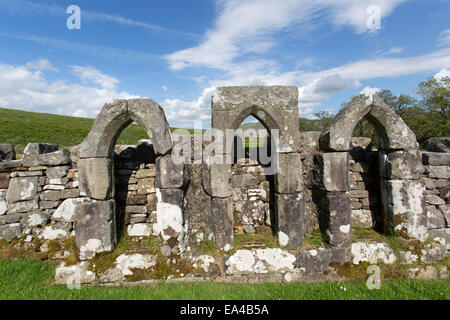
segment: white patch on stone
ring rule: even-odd
[[[117,268],[121,271],[123,275],[133,275],[132,269],[147,269],[155,265],[157,260],[157,256],[148,254],[144,255],[140,254],[135,254],[129,255],[123,254],[118,257],[117,258],[115,263]]]
[[[346,225],[344,225],[340,226],[340,231],[343,233],[348,233],[350,230],[350,224]]]
[[[158,201],[157,206],[157,223],[154,224],[155,233],[160,235],[165,241],[172,237],[164,232],[169,227],[179,234],[178,239],[179,244],[183,243],[184,232],[183,227],[183,216],[182,209],[175,205],[167,203],[163,203],[160,189],[156,189],[156,193]]]
[[[6,214],[8,208],[7,203],[6,201],[0,198],[0,216]]]
[[[341,137],[337,139],[336,142],[337,145],[344,145],[345,141],[345,139]]]
[[[64,238],[68,236],[68,234],[67,230],[60,228],[56,228],[53,226],[48,226],[44,228],[43,234],[43,238],[47,240],[52,240]]]
[[[215,261],[215,260],[212,256],[206,255],[202,255],[194,259],[194,263],[198,265],[197,266],[201,268],[206,272],[210,271],[209,270],[210,265],[214,263]]]
[[[368,262],[372,264],[375,264],[381,261],[386,264],[390,264],[394,263],[397,259],[392,248],[390,248],[387,244],[383,243],[371,243],[359,242],[357,243],[353,243],[351,248],[351,252],[353,256],[353,264],[359,264],[359,262]]]
[[[66,267],[65,262],[61,262],[55,270],[55,283],[59,285],[70,285],[74,286],[78,284],[82,284],[93,283],[96,279],[95,273],[88,270],[89,263],[85,262],[82,262],[79,264]]]
[[[73,222],[74,220],[75,210],[76,206],[87,201],[86,200],[85,198],[75,198],[73,199],[68,199],[64,200],[60,206],[55,211],[52,216],[57,220],[60,220],[66,222]]]
[[[317,256],[318,253],[317,250],[309,250],[309,254],[312,256]]]
[[[24,185],[20,193],[20,198],[23,199],[27,199],[33,196],[35,192],[35,186],[30,180],[28,183]]]
[[[252,251],[246,250],[239,250],[224,263],[228,266],[227,273],[230,274],[242,272],[252,272],[253,270],[253,265],[254,265],[256,261]]]
[[[86,244],[81,246],[80,251],[80,258],[83,259],[88,259],[92,258],[98,251],[99,253],[102,248],[102,244],[101,240],[97,239],[89,239],[86,243]]]
[[[279,231],[278,234],[278,240],[281,246],[285,246],[289,243],[289,239],[288,235],[287,235],[281,231]]]
[[[223,249],[226,253],[227,252],[231,250],[231,245],[230,244],[226,244]]]
[[[128,226],[127,231],[128,236],[133,237],[141,237],[139,236],[147,237],[152,235],[152,230],[150,225],[145,223],[138,223],[136,224],[132,224]]]
[[[45,222],[46,224],[47,219],[42,216],[42,215],[35,213],[28,216],[28,218],[27,223],[29,227],[44,226]]]

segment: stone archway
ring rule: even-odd
[[[249,86],[247,87],[221,87],[216,90],[212,98],[212,129],[222,137],[226,137],[226,131],[238,129],[243,120],[251,115],[258,119],[270,133],[271,130],[278,130],[279,138],[276,143],[277,171],[275,176],[276,210],[275,215],[276,219],[275,224],[280,244],[289,248],[300,248],[303,239],[305,218],[303,197],[302,168],[301,158],[299,152],[298,87],[272,86]],[[204,161],[209,167],[204,171],[205,176],[203,185],[212,198],[212,210],[207,218],[215,239],[217,248],[227,251],[233,247],[233,226],[231,180],[231,163],[212,163],[206,154]],[[223,145],[222,154],[214,154],[225,158],[231,153],[233,142],[222,140]]]
[[[172,147],[172,143],[169,126],[163,110],[157,103],[150,99],[135,99],[131,100],[117,100],[104,106],[85,140],[79,146],[79,159],[78,163],[80,188],[92,201],[79,205],[76,209],[76,243],[81,253],[81,258],[89,258],[100,252],[113,250],[117,239],[116,230],[116,204],[114,198],[115,193],[114,170],[114,148],[118,138],[124,129],[133,122],[137,122],[152,138],[153,147],[158,157],[156,161],[156,182],[158,189],[158,215],[163,215],[168,207],[174,217],[168,218],[177,222],[177,226],[170,225],[171,236],[176,233],[177,242],[182,239],[181,230],[178,225],[182,226],[181,198],[179,199],[179,190],[183,185],[183,169],[173,164],[170,153]],[[159,229],[159,235],[164,244],[171,237],[164,233],[168,229],[161,225]],[[160,219],[162,224],[167,219]]]
[[[425,185],[422,179],[423,168],[421,155],[415,135],[400,117],[392,110],[376,95],[361,95],[352,99],[349,104],[340,111],[326,130],[320,136],[320,148],[322,152],[317,157],[321,177],[320,186],[323,193],[321,204],[321,224],[326,236],[331,244],[335,246],[348,246],[352,243],[351,226],[351,202],[349,192],[349,181],[348,172],[350,143],[353,131],[358,123],[365,117],[375,127],[379,139],[378,143],[380,168],[382,208],[382,216],[385,232],[398,234],[410,238],[422,240],[427,239],[425,196]]]

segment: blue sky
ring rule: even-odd
[[[336,114],[342,102],[361,92],[375,92],[380,89],[390,89],[395,93],[415,94],[418,83],[432,76],[450,75],[450,0],[221,0],[167,1],[41,0],[0,0],[0,107],[95,118],[104,103],[116,98],[150,97],[162,105],[171,126],[192,128],[195,120],[202,121],[205,127],[209,126],[211,95],[217,86],[262,84],[269,85],[293,85],[299,87],[300,97],[299,111],[301,116],[312,117],[315,112],[326,110]],[[77,4],[81,10],[81,30],[68,30],[66,8]],[[380,29],[369,28],[373,12],[367,9],[375,5],[380,14]]]

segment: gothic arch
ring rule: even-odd
[[[167,165],[170,165],[169,153],[172,148],[172,143],[169,126],[162,108],[154,101],[150,99],[134,99],[132,100],[116,100],[105,105],[98,116],[85,140],[79,146],[79,155],[78,166],[81,191],[93,201],[79,205],[76,210],[77,220],[75,225],[76,231],[76,242],[83,257],[90,257],[99,252],[108,251],[114,248],[117,237],[115,228],[116,222],[116,213],[114,171],[114,148],[118,138],[125,128],[133,122],[137,122],[151,136],[155,153],[159,156],[157,163],[163,162]],[[161,171],[157,169],[157,181],[165,181],[163,177],[159,176]],[[162,190],[166,186],[161,186]]]
[[[212,98],[212,129],[219,131],[225,138],[227,129],[236,130],[247,117],[252,115],[260,121],[269,131],[273,129],[279,130],[279,139],[276,150],[278,159],[277,164],[278,168],[275,178],[276,206],[276,222],[278,237],[281,245],[292,248],[300,248],[303,239],[305,214],[302,191],[302,165],[299,153],[298,87],[270,86],[248,86],[246,87],[218,87]],[[222,164],[211,164],[203,173],[208,176],[202,180],[205,188],[212,198],[212,210],[209,214],[208,220],[211,226],[212,234],[218,248],[227,251],[233,247],[233,220],[232,209],[233,203],[231,191],[231,162]],[[224,150],[222,156],[230,154],[230,150]],[[209,155],[205,154],[206,163],[209,163]],[[231,142],[225,149],[233,145]]]
[[[337,246],[347,246],[351,244],[351,201],[349,193],[349,179],[348,174],[350,143],[353,131],[358,123],[365,117],[375,127],[378,137],[378,147],[380,168],[379,172],[381,193],[383,226],[386,233],[395,233],[411,238],[425,240],[427,235],[425,212],[425,188],[422,178],[423,167],[416,136],[403,120],[376,95],[361,95],[352,99],[349,104],[340,111],[326,130],[320,136],[320,148],[322,152],[318,156],[318,162],[321,175],[320,185],[323,192],[323,200],[321,204],[321,222],[323,231],[331,244]]]

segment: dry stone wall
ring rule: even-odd
[[[450,248],[450,155],[447,138],[429,140],[427,152],[420,152],[411,133],[377,98],[357,97],[352,102],[353,108],[344,108],[325,132],[295,132],[284,129],[281,146],[277,151],[279,171],[274,174],[250,156],[225,165],[212,164],[205,153],[210,141],[202,141],[198,135],[170,135],[162,109],[151,100],[119,100],[106,105],[88,137],[80,145],[67,150],[59,150],[57,145],[31,142],[25,149],[23,159],[17,161],[13,145],[0,145],[0,239],[4,242],[39,243],[34,250],[46,252],[53,243],[73,239],[78,249],[78,263],[72,266],[62,263],[57,272],[57,281],[65,281],[76,272],[83,274],[85,282],[122,282],[133,274],[133,269],[150,270],[160,263],[159,254],[149,253],[143,243],[148,239],[154,239],[160,253],[170,261],[182,262],[182,266],[171,271],[178,276],[211,277],[250,281],[249,275],[257,275],[267,280],[292,281],[296,279],[310,279],[334,270],[332,264],[371,262],[431,264],[446,257]],[[222,89],[215,97],[215,114],[221,119],[234,110],[238,111],[233,120],[238,124],[242,117],[255,113],[268,126],[276,126],[296,114],[292,106],[296,100],[295,88],[234,88]],[[386,225],[394,229],[395,235],[410,243],[418,240],[423,245],[397,252],[386,243],[371,241],[353,241],[352,228],[358,227],[386,232]],[[139,141],[136,146],[115,146],[116,140],[126,125],[136,120],[140,124],[151,116],[150,110],[157,114],[154,132],[144,125],[153,139]],[[124,236],[135,244],[132,252],[126,252],[115,259],[114,266],[101,274],[90,271],[97,253],[113,251],[118,240]],[[235,235],[262,236],[269,227],[276,235],[278,245],[269,248],[259,242],[256,249],[233,249]],[[371,139],[351,137],[351,130],[345,126],[345,121],[351,121],[353,127],[364,115],[377,125],[379,137],[376,150]],[[181,164],[175,161],[175,150],[189,141],[190,161]],[[310,249],[309,237],[317,231],[322,232],[329,245]],[[51,258],[65,260],[69,254],[61,247]],[[278,119],[275,108],[281,108],[286,119]],[[277,101],[265,114],[263,106],[271,101]],[[203,253],[206,246],[220,255]]]

